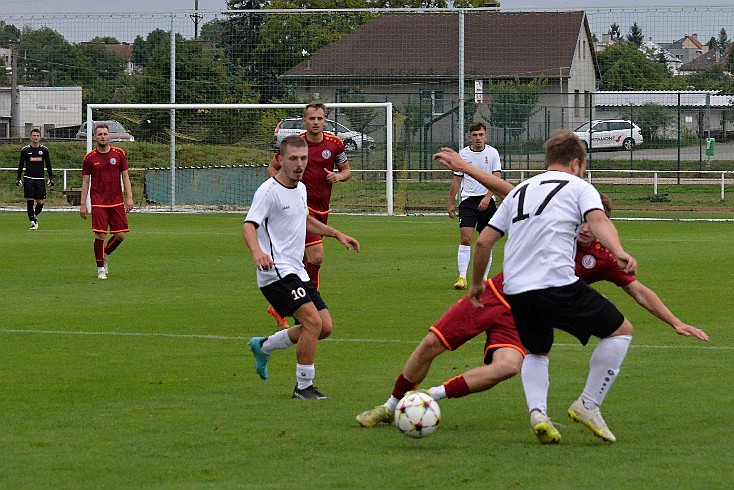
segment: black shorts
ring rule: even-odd
[[[44,179],[32,179],[27,177],[23,179],[24,195],[25,199],[44,200],[46,199],[46,188]]]
[[[540,354],[549,352],[553,343],[554,328],[561,329],[578,338],[582,345],[586,345],[591,335],[601,338],[607,337],[622,325],[624,317],[608,299],[580,280],[570,285],[531,291],[513,295],[506,294],[506,298],[511,307],[517,328],[522,342],[530,353]]]
[[[295,274],[289,274],[280,280],[260,288],[264,296],[278,313],[283,317],[293,316],[294,312],[303,305],[312,302],[319,311],[328,308],[319,292],[311,281],[304,282]]]
[[[462,228],[466,227],[473,228],[480,232],[486,227],[489,221],[496,211],[497,207],[493,198],[487,207],[484,211],[479,211],[478,206],[484,196],[472,196],[462,201],[459,205],[459,227]]]

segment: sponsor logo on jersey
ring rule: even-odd
[[[590,255],[585,255],[582,259],[582,264],[585,268],[590,270],[594,268],[596,264],[596,258],[592,255],[588,254]]]
[[[332,154],[330,150],[326,149],[324,150],[323,150],[321,154],[324,159],[328,159],[330,158]]]

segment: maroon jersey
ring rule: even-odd
[[[90,196],[92,206],[116,206],[124,204],[120,178],[122,172],[128,170],[128,164],[125,153],[121,148],[110,146],[110,150],[106,153],[100,153],[96,148],[85,155],[83,162],[82,175],[91,175],[91,185]]]
[[[620,268],[614,255],[596,239],[588,248],[577,248],[575,259],[575,272],[578,277],[588,284],[599,281],[605,280],[611,282],[620,287],[625,287],[636,280],[635,276],[626,273]]]
[[[318,143],[313,143],[307,140],[308,146],[308,163],[302,179],[307,191],[307,201],[308,207],[315,211],[325,212],[329,211],[332,183],[327,181],[325,169],[333,171],[336,165],[340,165],[347,161],[347,157],[344,151],[344,144],[340,138],[329,133],[323,133],[324,139]],[[305,138],[306,132],[301,136]]]

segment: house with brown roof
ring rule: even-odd
[[[418,98],[429,108],[437,126],[443,125],[443,134],[453,131],[459,102],[460,65],[464,72],[466,102],[473,102],[475,82],[483,82],[482,100],[491,101],[490,82],[542,79],[546,81],[539,104],[544,110],[537,110],[534,117],[553,121],[555,126],[572,127],[589,118],[591,94],[595,91],[600,74],[587,17],[583,11],[543,12],[466,11],[463,21],[463,40],[460,36],[460,17],[458,13],[444,12],[386,13],[359,27],[346,36],[315,53],[282,75],[282,80],[295,87],[298,95],[305,99],[318,97],[327,102],[339,100],[340,95],[355,90],[364,94],[367,101],[390,101],[399,106],[409,98]],[[487,119],[488,104],[480,104],[475,119]],[[465,48],[460,52],[460,42]]]
[[[686,35],[682,38],[671,43],[662,43],[660,46],[677,58],[684,64],[689,62],[703,54],[707,53],[709,47],[698,40],[697,34],[695,34]]]

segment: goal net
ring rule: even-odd
[[[277,147],[284,137],[305,132],[301,119],[305,104],[87,104],[87,127],[92,127],[95,122],[108,121],[114,145],[121,146],[126,152],[131,170],[130,174],[136,206],[142,209],[191,212],[220,211],[243,211],[249,207],[255,191],[267,177],[267,167]],[[334,186],[331,208],[334,213],[366,213],[393,214],[393,191],[392,178],[393,116],[391,103],[354,103],[327,103],[327,131],[335,133],[344,140],[352,175],[349,181]],[[87,152],[92,148],[92,132],[87,131]]]

